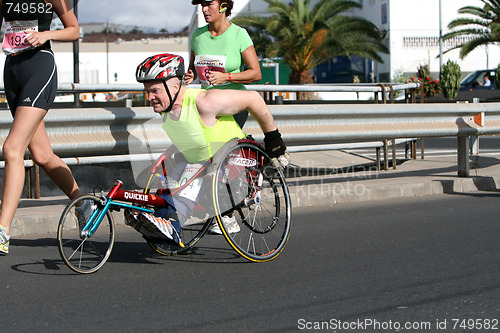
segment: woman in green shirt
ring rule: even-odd
[[[228,21],[233,5],[233,0],[191,0],[194,5],[201,4],[205,19],[208,24],[195,30],[191,38],[191,53],[189,69],[185,76],[185,82],[190,85],[198,76],[203,89],[229,89],[246,90],[244,85],[260,80],[262,76],[258,60],[253,43],[246,30]],[[242,128],[249,113],[245,111],[233,116]]]

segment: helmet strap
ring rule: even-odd
[[[180,85],[179,88],[173,99],[172,98],[165,80],[163,81],[162,81],[168,96],[170,100],[170,103],[166,110],[163,111],[165,112],[169,112],[171,111],[173,106],[175,102],[178,97],[179,93],[181,89]],[[182,84],[182,81],[181,82]]]

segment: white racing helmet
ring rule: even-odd
[[[165,53],[166,54],[160,54],[149,57],[139,64],[136,71],[136,80],[142,83],[154,81],[162,81],[168,96],[170,100],[170,104],[164,112],[169,112],[172,108],[179,94],[180,88],[173,98],[167,85],[166,81],[177,76],[182,83],[185,73],[183,57],[177,55]]]
[[[160,80],[165,81],[173,77],[183,78],[185,74],[184,63],[184,58],[178,55],[164,53],[166,54],[160,54],[149,57],[139,64],[136,71],[136,78],[138,82],[143,82]]]

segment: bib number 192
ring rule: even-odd
[[[25,42],[25,40],[27,35],[21,35],[17,34],[17,35],[12,34],[8,39],[9,39],[9,43],[10,45],[16,47],[23,46],[27,46],[30,45]]]

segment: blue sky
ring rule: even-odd
[[[173,32],[178,31],[189,24],[195,7],[192,5],[190,0],[80,0],[78,3],[78,15],[80,23],[106,22],[139,26],[150,26],[159,29],[165,28],[169,32]]]

